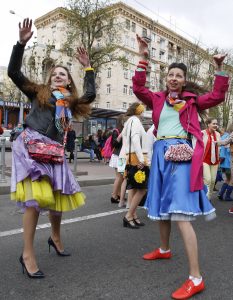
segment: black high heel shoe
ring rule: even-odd
[[[64,250],[63,251],[59,251],[56,246],[54,242],[51,237],[49,237],[48,241],[49,249],[49,253],[50,251],[50,246],[52,246],[55,250],[57,254],[57,255],[62,256],[71,256],[71,253],[68,252]]]
[[[116,198],[111,197],[111,203],[119,203],[119,198],[115,199]]]
[[[19,259],[20,264],[21,262],[22,268],[22,272],[24,275],[24,270],[26,270],[26,274],[27,274],[29,278],[36,279],[40,279],[45,277],[44,273],[42,271],[38,270],[37,272],[33,273],[29,273],[24,262],[23,256],[21,255]]]
[[[134,218],[133,221],[137,226],[145,226],[145,223],[142,222],[138,219],[140,218]]]
[[[139,229],[139,228],[135,223],[133,219],[132,220],[128,220],[125,216],[123,219],[123,227],[127,227],[133,229]]]

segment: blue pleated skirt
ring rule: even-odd
[[[159,220],[190,221],[195,220],[196,216],[205,215],[207,220],[212,220],[215,216],[215,209],[211,204],[206,194],[207,190],[205,186],[203,190],[192,192],[190,190],[190,174],[191,162],[173,162],[164,160],[164,155],[169,146],[179,143],[189,143],[191,142],[184,139],[167,139],[165,140],[159,140],[154,143],[153,150],[153,154],[149,182],[147,197],[144,208],[148,210],[148,217],[153,220]]]

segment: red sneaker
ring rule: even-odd
[[[232,214],[233,214],[233,207],[229,209],[229,213]]]
[[[194,295],[204,290],[205,287],[203,279],[201,282],[198,286],[195,286],[192,280],[188,279],[184,284],[171,295],[173,299],[188,299],[192,297]]]
[[[170,251],[166,253],[161,253],[159,248],[151,252],[144,255],[143,254],[143,259],[148,260],[163,259],[167,259],[171,258],[172,254],[171,255],[171,251]]]

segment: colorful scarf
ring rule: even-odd
[[[62,135],[66,129],[67,130],[71,123],[72,116],[71,112],[69,108],[69,104],[67,99],[70,95],[70,92],[66,89],[62,87],[58,87],[56,90],[52,91],[52,93],[57,100],[56,102],[55,121],[55,125],[58,130]]]
[[[186,102],[186,101],[179,99],[180,95],[176,92],[172,92],[170,93],[169,93],[166,99],[166,101],[168,105],[169,106],[174,108],[174,110],[178,111],[183,108]]]

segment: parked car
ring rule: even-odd
[[[11,131],[12,130],[4,129],[4,131],[2,135],[0,135],[0,137],[5,137],[6,140],[5,141],[6,149],[11,149],[12,143],[11,141],[10,143]]]

